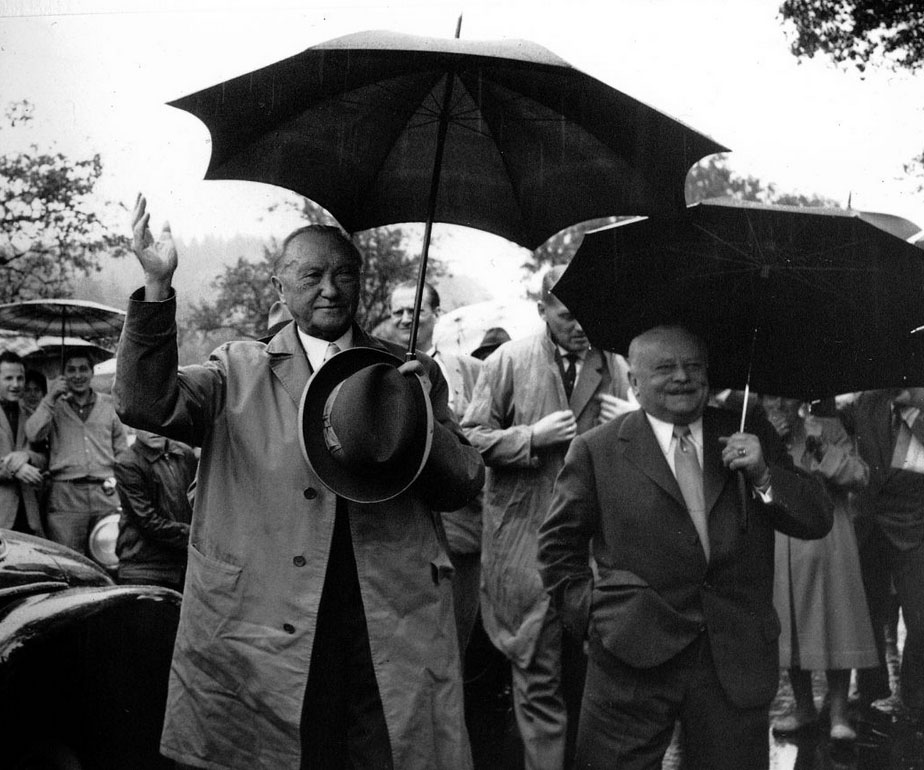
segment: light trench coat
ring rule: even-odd
[[[469,440],[481,453],[489,469],[484,498],[482,550],[482,617],[485,628],[494,645],[522,667],[530,662],[549,602],[538,571],[538,529],[549,509],[554,482],[562,466],[569,444],[565,443],[534,452],[531,445],[531,425],[552,412],[571,408],[576,418],[578,434],[596,426],[600,412],[599,393],[628,398],[627,365],[623,357],[591,349],[586,356],[569,401],[566,395],[555,357],[556,348],[546,330],[529,337],[504,344],[486,359],[462,425]]]
[[[268,342],[231,342],[216,350],[207,364],[177,370],[175,298],[159,303],[131,301],[119,348],[119,365],[113,392],[123,421],[202,448],[191,532],[188,573],[170,679],[162,747],[163,754],[190,765],[213,768],[298,768],[300,763],[300,718],[333,529],[336,498],[313,473],[300,450],[298,408],[311,370],[292,323]],[[350,528],[375,671],[396,769],[469,768],[471,761],[463,714],[459,659],[451,600],[451,569],[440,520],[431,510],[460,508],[481,488],[484,470],[477,452],[466,443],[447,408],[445,381],[432,359],[421,356],[433,385],[431,395],[436,426],[430,460],[412,489],[389,501],[370,505],[348,504]],[[401,356],[401,350],[354,329],[354,345],[384,348]]]

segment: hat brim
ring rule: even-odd
[[[119,531],[120,514],[112,513],[99,519],[88,535],[88,551],[93,559],[107,569],[115,569],[119,563],[119,558],[117,554],[117,542]]]
[[[483,360],[495,350],[503,343],[499,342],[497,343],[492,343],[480,346],[473,351],[470,355],[473,357]]]
[[[420,474],[427,461],[431,449],[434,426],[432,408],[421,379],[414,375],[414,407],[418,415],[418,432],[406,459],[397,471],[389,474],[357,474],[339,462],[328,450],[323,434],[323,414],[326,401],[335,387],[350,376],[369,366],[382,363],[397,367],[404,363],[399,358],[384,350],[366,347],[356,347],[340,352],[329,360],[312,376],[303,392],[299,412],[299,440],[305,458],[314,473],[326,487],[339,496],[354,502],[363,503],[383,502],[399,495],[408,489]]]

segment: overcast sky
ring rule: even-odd
[[[408,33],[451,37],[460,11],[463,15],[462,36],[472,39],[527,38],[544,45],[580,69],[685,122],[731,148],[734,169],[777,184],[781,190],[821,194],[857,208],[895,213],[924,225],[924,199],[903,176],[902,164],[924,149],[924,77],[873,71],[865,79],[820,60],[800,63],[790,54],[777,13],[780,0],[569,0],[466,2],[425,1],[324,3],[312,0],[288,3],[204,0],[27,2],[1,0],[0,14],[0,103],[26,98],[36,105],[35,127],[27,139],[80,157],[100,151],[107,169],[102,189],[106,196],[130,206],[138,189],[147,192],[156,221],[166,217],[182,236],[239,232],[284,234],[288,223],[264,216],[265,207],[283,195],[273,188],[247,183],[202,181],[209,155],[208,132],[194,117],[166,106],[164,102],[280,59],[324,40],[360,30],[384,28]],[[445,241],[479,253],[507,248],[491,235],[471,238],[463,233]]]

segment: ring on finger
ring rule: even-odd
[[[738,457],[745,457],[747,453],[745,448],[738,448],[737,453]]]

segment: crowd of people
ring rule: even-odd
[[[576,318],[552,292],[563,267],[545,273],[537,308],[545,329],[521,340],[492,328],[472,356],[440,349],[432,335],[441,310],[438,289],[426,283],[417,326],[417,357],[407,361],[417,285],[401,284],[392,289],[386,341],[356,324],[363,257],[340,229],[313,225],[295,230],[282,244],[271,279],[279,297],[263,339],[227,343],[202,365],[177,367],[174,275],[179,256],[168,226],[154,240],[143,196],[132,217],[142,287],[129,299],[112,396],[91,389],[92,361],[69,352],[62,375],[27,398],[27,373],[18,355],[0,353],[0,526],[50,538],[84,553],[93,524],[120,508],[119,580],[164,585],[184,592],[160,750],[181,766],[219,768],[471,768],[464,704],[464,653],[478,623],[510,664],[513,709],[526,769],[659,768],[672,740],[681,744],[685,768],[767,768],[769,709],[784,669],[793,688],[794,708],[771,725],[780,734],[810,729],[820,721],[811,672],[826,672],[828,732],[833,742],[857,739],[848,704],[852,680],[861,708],[889,699],[899,717],[920,730],[924,713],[924,387],[873,392],[815,406],[769,394],[743,405],[747,421],[710,387],[708,343],[681,326],[658,326],[639,335],[623,356],[593,348]],[[898,601],[906,630],[898,692],[890,689],[885,657],[890,608]]]
[[[0,352],[0,510],[0,527],[54,541],[110,567],[117,561],[116,578],[125,584],[156,584],[182,590],[192,504],[187,496],[195,475],[197,461],[192,448],[149,432],[128,430],[116,414],[111,396],[92,387],[94,357],[79,347],[62,352],[62,374],[49,382],[41,371],[27,368],[21,356],[9,350]],[[101,552],[103,537],[96,532],[111,517],[117,517],[119,534],[114,554]]]

